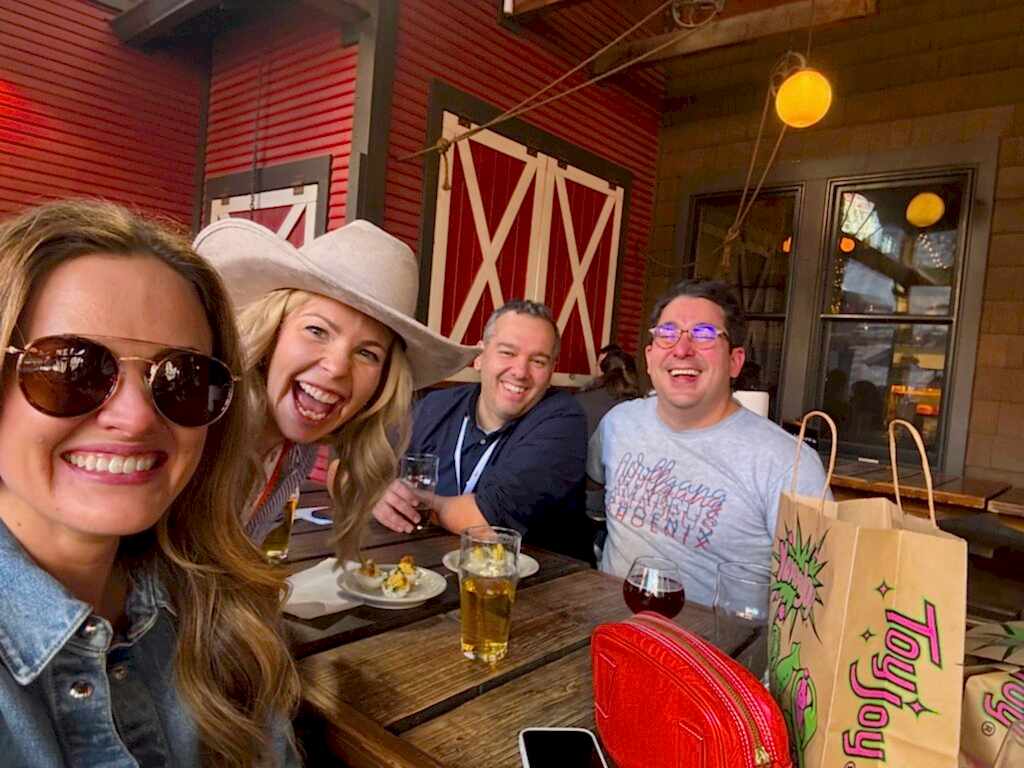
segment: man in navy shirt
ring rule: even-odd
[[[430,514],[434,521],[455,534],[469,526],[490,523],[519,530],[527,542],[577,556],[590,556],[590,530],[584,511],[587,430],[585,416],[573,397],[565,392],[549,389],[560,344],[558,329],[546,305],[517,299],[494,311],[485,326],[481,352],[474,363],[482,382],[429,393],[416,407],[409,453],[435,453],[439,458],[439,479]],[[372,511],[377,520],[393,530],[407,532],[420,520],[415,491],[396,480]]]

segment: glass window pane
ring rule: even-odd
[[[826,312],[830,314],[903,314],[949,316],[952,312],[953,294],[962,236],[960,229],[961,212],[967,185],[966,174],[898,185],[878,186],[864,185],[840,187],[832,204],[834,215],[830,241],[833,255]]]
[[[859,446],[865,448],[863,455],[876,455],[888,445],[886,427],[891,418],[900,418],[911,422],[919,429],[929,450],[938,447],[941,436],[941,412],[949,325],[874,322],[870,323],[832,321],[826,324],[825,374],[819,399],[819,406],[833,417],[839,429],[840,445],[856,452]]]
[[[784,326],[784,320],[753,320],[748,322],[748,333],[745,345],[746,353],[745,363],[734,384],[735,390],[759,390],[769,392],[769,416],[775,419],[778,409],[778,390],[781,373]]]
[[[695,278],[721,279],[733,285],[747,313],[785,313],[796,198],[795,193],[760,194],[741,228],[740,237],[733,243],[728,276],[722,273],[722,252],[725,236],[735,218],[740,199],[739,193],[701,197],[695,205],[695,227],[693,260]]]

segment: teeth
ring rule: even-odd
[[[123,456],[75,452],[65,455],[64,459],[74,466],[93,472],[116,474],[131,474],[150,470],[157,460],[157,455],[152,453]]]
[[[325,391],[313,385],[300,381],[298,384],[301,390],[311,397],[319,402],[329,405],[337,403],[340,399],[339,395]]]
[[[502,382],[503,386],[510,391],[516,394],[521,394],[525,392],[527,388],[520,386],[507,382]]]
[[[677,368],[669,371],[671,376],[675,377],[681,375],[697,376],[700,372],[699,370],[691,368]]]
[[[303,417],[313,421],[321,421],[328,415],[325,413],[316,413],[306,410],[296,403],[296,408]]]

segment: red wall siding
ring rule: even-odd
[[[343,47],[339,24],[306,7],[295,5],[219,36],[214,43],[205,177],[210,178],[252,169],[254,138],[258,138],[258,166],[276,165],[328,154],[332,155],[331,188],[328,212],[328,230],[344,224],[354,106],[358,45]],[[258,131],[255,124],[259,94]]]
[[[203,73],[201,58],[188,51],[144,53],[120,44],[107,23],[116,11],[81,0],[32,0],[32,2],[0,2],[0,215],[53,197],[96,196],[168,215],[182,222],[190,222],[195,198],[194,179]]]
[[[398,159],[425,146],[429,83],[434,77],[501,108],[511,107],[569,69],[579,60],[563,59],[531,42],[531,36],[519,36],[497,23],[494,0],[403,0],[400,6],[394,97],[389,153],[385,228],[418,249],[423,205],[422,160],[404,161]],[[522,119],[632,171],[633,176],[619,289],[617,339],[630,349],[635,348],[640,329],[646,247],[652,218],[660,113],[656,105],[620,87],[601,84],[587,88],[565,99],[525,115]],[[602,28],[607,18],[621,17],[619,0],[594,0],[585,4],[589,16]],[[559,25],[558,14],[550,14],[548,25]],[[572,15],[574,25],[582,23],[579,14]],[[567,81],[569,86],[581,81],[578,76]],[[616,33],[601,31],[610,40]],[[581,38],[578,28],[572,36]]]

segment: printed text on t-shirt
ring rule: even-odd
[[[636,528],[646,528],[653,534],[665,536],[696,549],[707,549],[714,532],[728,492],[723,488],[715,489],[698,482],[677,477],[673,473],[676,461],[662,457],[652,466],[646,466],[643,453],[625,453],[617,467],[607,499],[607,514]]]

